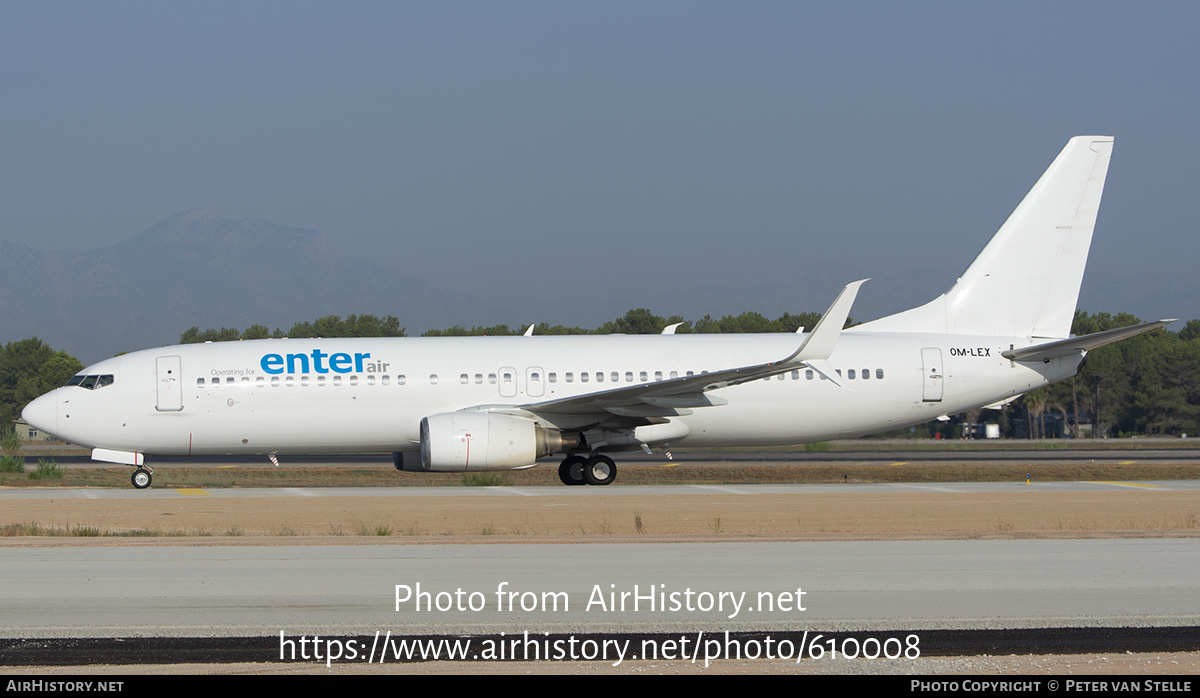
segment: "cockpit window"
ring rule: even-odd
[[[114,376],[111,374],[99,374],[95,375],[77,375],[72,377],[67,385],[70,386],[78,386],[85,389],[93,390],[105,387],[114,383]]]

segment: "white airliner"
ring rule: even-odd
[[[793,444],[864,435],[1010,401],[1023,393],[1075,374],[1087,350],[1166,325],[1169,319],[1070,339],[1070,330],[1112,149],[1112,137],[1073,137],[951,290],[921,307],[842,330],[861,281],[848,284],[810,333],[743,335],[559,336],[263,340],[174,346],[140,351],[99,362],[24,408],[22,416],[31,426],[93,449],[92,459],[136,466],[132,484],[141,489],[151,484],[147,455],[268,454],[355,452],[393,452],[397,469],[453,471],[524,469],[543,456],[566,454],[558,471],[564,484],[607,485],[617,472],[608,452],[679,445],[714,446]]]

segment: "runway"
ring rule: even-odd
[[[654,642],[742,633],[747,638],[833,636],[856,643],[915,637],[928,654],[1008,651],[1025,653],[1051,647],[1197,650],[1200,636],[1200,540],[1193,531],[1198,481],[609,486],[605,488],[493,487],[130,489],[0,489],[0,507],[15,522],[41,515],[46,523],[121,528],[124,516],[138,529],[164,522],[198,531],[171,539],[0,537],[0,638],[56,640],[49,643],[0,643],[0,661],[52,662],[57,649],[81,648],[77,661],[139,661],[121,638],[149,638],[140,650],[163,657],[219,657],[221,661],[271,661],[283,638],[458,637],[492,637],[651,638]],[[225,532],[241,511],[272,518],[258,526],[271,540]],[[387,538],[354,537],[356,520],[367,529],[388,525]],[[1040,530],[1051,538],[1024,540],[1026,527]],[[804,539],[805,530],[830,539]]]
[[[221,499],[261,498],[280,499],[295,497],[312,498],[345,497],[370,498],[431,498],[444,497],[515,498],[576,497],[590,499],[602,497],[653,496],[678,497],[715,494],[761,496],[775,495],[876,494],[926,492],[955,493],[997,493],[1030,492],[1052,493],[1109,491],[1115,489],[1135,489],[1154,492],[1200,491],[1200,480],[1173,480],[1169,481],[1115,481],[1023,482],[798,484],[752,485],[659,485],[588,487],[344,487],[312,488],[153,488],[145,490],[105,488],[0,488],[0,501],[51,499],[129,500],[168,499],[200,496]]]
[[[404,635],[506,633],[632,633],[794,630],[861,632],[1059,627],[1188,626],[1200,624],[1200,556],[1196,539],[1040,540],[649,544],[446,545],[0,548],[0,637],[268,637],[280,634],[371,635],[378,631]]]

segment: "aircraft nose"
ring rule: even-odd
[[[23,409],[21,415],[25,422],[42,431],[52,434],[57,434],[57,416],[58,412],[57,397],[53,391],[34,399]]]

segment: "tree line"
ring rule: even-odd
[[[11,342],[0,348],[0,431],[11,429],[13,421],[20,415],[21,409],[39,395],[66,384],[69,379],[84,368],[79,360],[63,351],[55,351],[39,338],[33,338]]]
[[[987,421],[997,422],[1006,437],[1037,438],[1048,436],[1200,435],[1200,320],[1191,320],[1178,330],[1160,329],[1090,351],[1077,376],[1028,393],[999,411],[977,410],[957,416],[948,424],[932,423],[916,433],[923,435],[938,431],[949,437],[962,435],[962,426]],[[535,335],[592,334],[658,334],[668,325],[679,323],[678,334],[795,332],[798,327],[813,328],[820,318],[820,313],[786,313],[773,320],[754,312],[688,321],[678,316],[662,317],[643,307],[592,329],[542,323],[535,326]],[[53,349],[37,338],[7,343],[0,352],[0,428],[9,427],[27,401],[61,384],[84,367],[75,357]],[[180,343],[290,337],[404,337],[407,332],[396,317],[364,314],[296,322],[288,332],[256,324],[241,331],[234,328],[209,329],[189,328],[180,336]],[[1130,314],[1089,313],[1077,310],[1071,332],[1080,335],[1136,324],[1141,320]],[[526,326],[500,324],[491,326],[455,327],[425,331],[422,336],[522,335]]]

